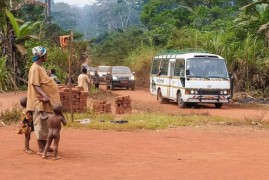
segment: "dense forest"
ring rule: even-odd
[[[68,51],[63,51],[59,46],[59,36],[67,34],[74,30],[75,48],[72,65],[72,73],[75,77],[79,73],[80,55],[84,53],[89,54],[92,60],[92,65],[128,65],[135,71],[139,85],[148,86],[149,70],[152,57],[162,50],[174,50],[190,48],[201,48],[211,53],[219,54],[226,59],[230,72],[235,78],[235,90],[253,92],[260,94],[267,95],[269,91],[269,52],[268,48],[269,42],[269,0],[138,0],[98,0],[92,5],[88,5],[81,8],[62,3],[56,3],[52,0],[41,1],[29,0],[14,0],[10,1],[0,0],[1,13],[0,18],[1,23],[0,28],[0,91],[16,89],[27,81],[27,72],[31,62],[31,48],[36,45],[43,45],[49,48],[47,68],[55,68],[60,78],[64,80],[67,65]]]

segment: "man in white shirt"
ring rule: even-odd
[[[91,80],[87,74],[87,70],[86,68],[82,68],[82,72],[78,77],[78,85],[79,87],[83,87],[84,91],[89,92],[89,86],[91,82]]]

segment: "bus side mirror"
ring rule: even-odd
[[[235,78],[232,73],[229,73],[229,77],[233,82],[235,79]]]
[[[190,75],[190,70],[188,68],[186,71],[186,75]]]

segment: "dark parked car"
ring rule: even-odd
[[[135,79],[134,74],[130,69],[129,67],[123,66],[113,66],[109,67],[106,79],[107,86],[107,90],[108,89],[114,90],[115,87],[124,87],[127,89],[131,88],[131,90],[135,90]]]

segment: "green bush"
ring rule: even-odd
[[[144,46],[134,51],[126,58],[125,62],[127,62],[127,64],[126,65],[130,67],[133,72],[134,70],[136,79],[136,84],[139,86],[145,87],[149,87],[150,77],[151,62],[157,51],[153,48]]]

